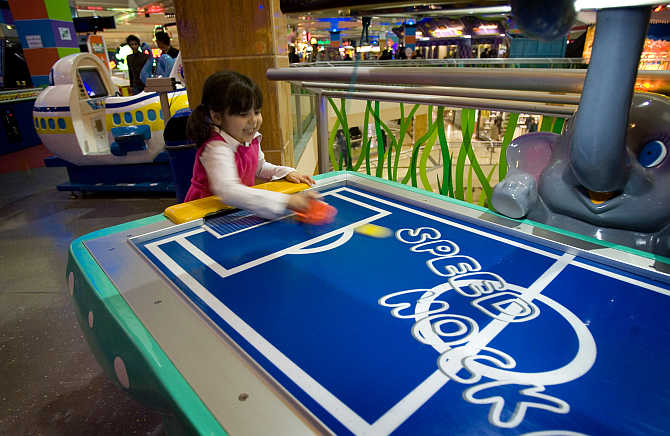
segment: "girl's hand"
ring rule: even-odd
[[[297,212],[306,212],[309,208],[311,201],[316,199],[317,195],[311,191],[307,191],[303,192],[300,192],[290,195],[287,205],[287,209]]]
[[[303,183],[307,184],[311,186],[315,184],[315,182],[311,176],[302,174],[296,171],[294,171],[285,176],[285,180],[295,183]]]

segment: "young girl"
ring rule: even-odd
[[[191,114],[187,123],[187,135],[200,146],[196,153],[191,184],[184,201],[189,201],[216,194],[228,205],[248,210],[264,218],[275,218],[285,213],[287,209],[304,213],[308,208],[310,199],[316,196],[309,191],[290,195],[249,187],[254,184],[255,177],[268,180],[284,179],[296,183],[314,184],[312,177],[300,174],[292,168],[274,165],[265,161],[260,145],[262,136],[258,131],[262,121],[261,111],[262,96],[258,87],[250,78],[236,72],[222,71],[209,76],[203,87],[202,102]]]

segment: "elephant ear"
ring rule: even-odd
[[[670,167],[667,163],[667,150],[670,145],[670,98],[660,95],[648,93],[635,93],[633,97],[629,117],[629,124],[626,143],[632,154],[636,156],[638,161],[645,169],[662,169],[667,172]],[[664,158],[666,163],[662,165],[660,161],[655,163],[657,158]],[[662,144],[652,144],[658,141]]]
[[[506,152],[506,158],[509,172],[514,172],[519,171],[533,176],[537,182],[542,172],[547,166],[551,160],[553,148],[561,135],[547,132],[536,132],[520,136],[513,140],[509,145]]]

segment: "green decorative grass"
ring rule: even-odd
[[[424,188],[432,193],[432,188],[427,176],[427,161],[430,156],[430,153],[434,145],[438,135],[437,127],[433,129],[432,127],[433,123],[437,123],[438,121],[433,122],[432,119],[433,106],[428,106],[428,116],[429,130],[434,131],[428,138],[425,143],[419,164],[419,174]],[[443,107],[438,107],[438,117],[442,115],[442,123],[443,121]]]
[[[402,179],[401,183],[406,184],[410,179],[412,187],[417,187],[417,163],[419,151],[422,145],[427,142],[429,138],[433,137],[437,130],[437,123],[433,123],[429,127],[427,132],[414,143],[409,167],[407,173],[403,179]]]
[[[451,168],[452,160],[449,150],[444,126],[443,107],[438,108],[437,126],[437,130],[443,161],[442,183],[441,184],[438,176],[438,186],[441,194],[447,196],[454,197],[453,185]],[[439,112],[441,108],[443,112]]]
[[[355,163],[352,159],[352,148],[346,109],[346,102],[343,97],[337,106],[335,99],[327,98],[336,116],[336,121],[329,135],[328,151],[334,171],[344,169],[358,172],[365,161],[365,173],[372,176],[371,159],[371,149],[372,137],[368,137],[370,116],[374,123],[374,135],[377,143],[375,176],[417,188],[420,180],[423,190],[433,191],[428,175],[428,161],[435,145],[439,144],[443,164],[441,174],[437,176],[438,191],[440,195],[477,204],[481,206],[488,206],[493,191],[492,180],[497,169],[498,180],[502,180],[507,174],[506,150],[513,139],[519,117],[519,113],[509,113],[498,162],[485,175],[473,149],[472,140],[476,126],[476,110],[467,108],[461,109],[461,130],[463,139],[456,156],[456,166],[452,169],[454,157],[450,151],[446,135],[444,117],[444,107],[427,107],[428,123],[427,132],[412,143],[411,156],[407,172],[403,175],[398,174],[399,163],[405,139],[420,105],[414,104],[408,112],[405,104],[400,103],[399,131],[396,136],[380,117],[380,101],[366,101],[360,151]],[[544,116],[539,128],[541,132],[561,133],[566,119],[556,117]],[[342,127],[346,142],[346,151],[335,149],[336,133]],[[482,187],[482,194],[475,200],[475,178]],[[382,131],[386,134],[387,143],[385,148]],[[433,121],[434,110],[436,115]]]
[[[416,104],[412,107],[408,116],[404,118],[404,107],[403,103],[400,103],[401,114],[400,125],[400,129],[396,145],[394,166],[393,173],[393,181],[397,181],[397,170],[399,163],[400,153],[403,142],[404,144],[404,139],[407,132],[416,112],[420,105]]]
[[[561,118],[556,118],[552,128],[552,132],[557,134],[561,134],[565,123],[565,119]]]
[[[519,117],[519,113],[510,113],[509,116],[508,122],[503,139],[503,141],[498,164],[499,172],[499,180],[503,180],[507,172],[506,151],[508,146],[513,139]]]
[[[337,131],[340,125],[340,121],[338,117],[329,135],[329,142],[328,147],[330,160],[334,171],[337,171],[341,169],[341,165],[336,157],[334,151],[334,143]]]
[[[551,131],[555,119],[556,118],[547,116],[543,116],[542,119],[539,130],[541,132],[547,132]]]

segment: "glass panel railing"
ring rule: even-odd
[[[291,106],[293,125],[294,157],[294,162],[298,162],[300,159],[307,143],[315,128],[315,95],[302,87],[291,84]]]
[[[329,131],[328,152],[330,159],[330,167],[334,170],[344,169],[368,174],[409,185],[447,196],[488,207],[493,186],[505,176],[507,170],[505,156],[506,148],[514,137],[533,131],[546,131],[561,132],[566,118],[522,113],[414,104],[369,101],[365,102],[328,98],[329,118],[336,118]]]

